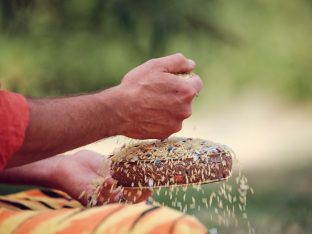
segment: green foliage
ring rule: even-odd
[[[177,52],[181,52],[197,61],[198,65],[197,71],[204,80],[208,78],[207,92],[227,86],[232,93],[252,87],[273,91],[294,100],[309,100],[312,96],[312,84],[310,62],[312,58],[311,31],[312,16],[311,5],[308,0],[282,1],[257,0],[252,2],[245,0],[240,0],[233,2],[218,0],[199,0],[195,1],[185,0],[157,1],[135,0],[91,0],[87,1],[79,0],[49,0],[1,0],[0,5],[0,76],[5,88],[35,96],[41,96],[93,91],[117,84],[127,71],[150,58]]]

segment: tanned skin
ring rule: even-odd
[[[98,93],[64,98],[28,100],[30,111],[30,121],[24,143],[20,149],[8,163],[7,167],[17,166],[52,156],[96,141],[110,136],[123,135],[138,139],[164,139],[181,129],[183,120],[189,117],[192,113],[191,103],[193,99],[199,92],[203,84],[197,75],[187,80],[180,79],[173,74],[191,72],[195,67],[195,63],[179,54],[169,56],[151,60],[137,67],[125,75],[120,85]]]
[[[0,172],[0,183],[40,186],[62,190],[84,205],[88,205],[88,198],[91,197],[94,192],[93,182],[96,180],[103,180],[103,186],[100,193],[102,198],[98,202],[97,206],[106,203],[113,203],[118,202],[122,198],[135,203],[143,201],[147,199],[151,195],[152,191],[148,189],[138,190],[131,189],[132,198],[131,196],[130,198],[127,189],[122,189],[118,187],[116,181],[112,179],[110,172],[110,161],[107,157],[91,151],[86,150],[82,150],[73,154],[59,155],[18,167],[10,168]]]
[[[101,177],[105,181],[102,193],[105,202],[118,202],[121,197],[131,200],[117,188],[117,182],[111,178],[109,160],[103,156],[91,151],[81,151],[73,155],[57,155],[70,150],[110,136],[121,135],[138,139],[164,139],[181,129],[183,120],[191,116],[192,112],[192,101],[202,88],[202,83],[199,77],[195,75],[186,80],[179,79],[175,74],[191,72],[195,67],[195,63],[180,54],[177,54],[150,60],[127,73],[119,85],[97,93],[71,97],[39,99],[28,99],[30,114],[30,120],[23,145],[20,149],[10,160],[6,166],[6,170],[0,172],[0,183],[29,184],[61,189],[85,205],[91,193],[90,186],[95,178]],[[151,190],[138,191],[135,201],[139,202],[150,196]],[[80,197],[81,191],[87,191],[85,196]]]

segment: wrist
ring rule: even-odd
[[[107,136],[124,135],[128,126],[130,121],[129,121],[126,110],[129,108],[129,98],[130,96],[127,91],[122,85],[118,85],[114,87],[103,91],[98,94],[99,96],[98,101],[99,99],[99,104],[102,108],[101,107],[102,116],[106,116],[103,119],[103,125],[104,131],[108,131]]]
[[[66,155],[58,155],[52,157],[48,159],[42,160],[43,164],[42,165],[43,168],[42,177],[44,180],[44,185],[41,186],[62,190],[62,181],[65,179],[62,167],[61,168],[62,162],[62,157]]]
[[[23,166],[25,171],[25,174],[30,184],[41,186],[45,187],[58,189],[59,187],[59,182],[56,178],[58,173],[57,169],[58,161],[58,156],[54,156],[54,157],[48,159],[42,160],[26,165]]]

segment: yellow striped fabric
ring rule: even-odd
[[[164,207],[153,206],[142,203],[133,205],[121,204],[112,204],[99,207],[86,208],[63,192],[54,190],[31,190],[7,196],[0,196],[0,234],[10,233],[19,234],[47,234],[86,233],[84,234],[94,233],[98,234],[103,233],[108,234],[112,233],[139,234],[183,234],[190,233],[199,234],[208,233],[207,229],[197,220],[193,217],[184,214],[172,209]]]

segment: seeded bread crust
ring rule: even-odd
[[[124,187],[143,188],[167,187],[180,185],[209,183],[223,180],[230,176],[232,167],[232,163],[233,153],[229,148],[223,145],[200,139],[173,137],[163,141],[148,141],[137,143],[122,147],[121,149],[110,157],[112,161],[111,171],[112,177],[118,181],[118,184]]]

